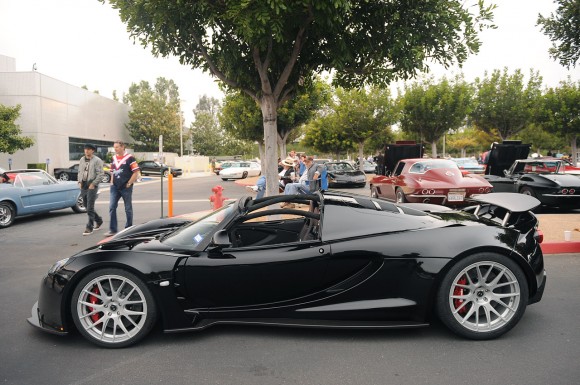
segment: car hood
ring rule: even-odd
[[[531,145],[530,144],[512,143],[500,143],[502,144],[495,143],[489,153],[487,165],[485,173],[487,175],[491,175],[504,176],[503,172],[511,167],[516,160],[527,158],[529,154]]]
[[[181,253],[173,247],[165,243],[160,241],[154,237],[135,237],[110,241],[99,246],[103,250],[118,250],[127,248],[133,252],[150,252],[164,254],[173,254],[177,256]]]

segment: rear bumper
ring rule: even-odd
[[[546,284],[547,280],[547,275],[545,271],[546,270],[544,270],[541,283],[539,285],[535,295],[529,299],[528,304],[531,304],[539,302],[542,299]]]

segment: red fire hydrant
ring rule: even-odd
[[[222,196],[222,192],[224,189],[221,185],[217,185],[212,188],[213,196],[212,194],[209,198],[210,202],[210,206],[211,206],[213,210],[217,210],[223,206],[223,202],[228,198],[226,198]]]

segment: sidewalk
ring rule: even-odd
[[[544,240],[542,243],[542,249],[545,254],[574,253],[580,253],[580,214],[537,214],[539,221],[539,229],[543,232]],[[250,177],[246,179],[236,180],[235,183],[245,186],[250,186],[254,185],[259,177]],[[565,241],[564,239],[564,231],[571,231],[571,241]]]

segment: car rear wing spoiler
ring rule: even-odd
[[[505,214],[502,221],[502,226],[505,227],[513,213],[514,214],[531,211],[542,203],[537,199],[528,195],[513,193],[491,193],[487,194],[479,194],[471,196],[469,200],[478,204],[474,207],[466,208],[466,212],[473,210],[473,214],[477,216],[481,212],[483,207],[488,206],[492,206],[499,207],[505,210]]]

